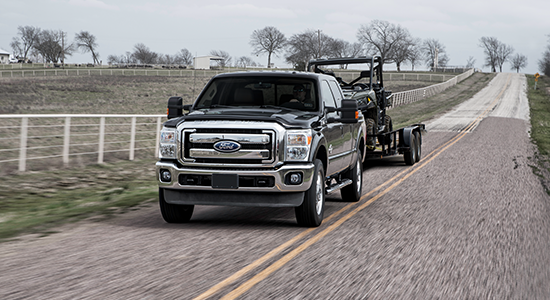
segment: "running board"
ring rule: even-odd
[[[342,183],[337,183],[330,186],[326,189],[326,194],[339,190],[353,183],[351,179],[346,179],[341,182]]]

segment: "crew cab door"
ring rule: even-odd
[[[327,169],[327,176],[334,174],[341,171],[349,166],[351,153],[350,149],[351,139],[350,124],[343,124],[337,120],[332,122],[327,122],[327,126],[322,130],[327,142],[327,150],[329,163]],[[321,98],[324,104],[324,107],[332,107],[337,108],[339,107],[334,94],[330,86],[330,82],[324,79],[321,83]],[[332,119],[338,120],[338,112],[331,112],[326,114],[327,120]],[[340,103],[342,98],[340,96]]]

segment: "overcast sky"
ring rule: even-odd
[[[224,50],[233,57],[250,56],[258,63],[266,65],[268,56],[252,56],[249,42],[252,31],[272,25],[289,37],[309,29],[319,30],[332,37],[356,43],[358,27],[377,19],[400,25],[409,30],[412,36],[423,39],[436,38],[445,46],[450,65],[463,66],[471,55],[476,59],[475,67],[485,70],[483,50],[478,46],[481,36],[495,37],[528,58],[528,65],[524,72],[531,74],[538,72],[538,62],[548,43],[550,31],[550,0],[511,1],[507,0],[457,0],[453,1],[435,0],[408,1],[404,0],[356,1],[349,0],[325,1],[312,0],[243,1],[129,0],[34,0],[9,1],[3,1],[0,10],[0,48],[12,53],[10,45],[13,37],[17,36],[17,26],[34,26],[43,29],[62,30],[68,33],[69,40],[73,42],[75,34],[81,31],[87,31],[96,36],[101,60],[106,63],[108,55],[121,55],[128,51],[133,52],[134,44],[143,43],[152,51],[162,54],[176,54],[180,49],[187,48],[195,56],[208,55],[211,50]],[[76,53],[65,60],[68,62],[92,62],[91,54]],[[277,66],[286,66],[283,55],[273,60]],[[503,71],[511,72],[510,64],[506,63]],[[403,69],[411,70],[407,64]]]

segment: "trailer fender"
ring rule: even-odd
[[[417,127],[407,127],[403,129],[403,146],[405,147],[409,147],[411,146],[411,142],[414,137],[414,132],[416,128]]]

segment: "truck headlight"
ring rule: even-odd
[[[176,128],[163,128],[160,133],[159,158],[176,158]]]
[[[311,130],[288,130],[286,137],[286,161],[306,161],[308,158],[312,139],[312,135]]]

